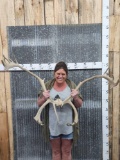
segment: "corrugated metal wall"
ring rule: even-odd
[[[102,31],[101,28],[101,24],[91,24],[89,25],[60,25],[52,26],[48,25],[27,27],[8,27],[9,54],[12,59],[16,58],[19,63],[28,64],[55,63],[59,61],[65,61],[66,63],[89,62],[101,62],[101,35]],[[35,78],[22,71],[16,71],[11,73],[11,78],[12,108],[13,114],[14,146],[14,160],[24,160],[28,159],[37,160],[49,160],[51,156],[51,149],[49,145],[45,143],[44,138],[42,134],[42,128],[35,122],[33,118],[37,112],[38,108],[36,104],[37,98],[37,94],[40,89],[40,85]],[[102,107],[101,103],[102,95],[102,83],[101,79],[97,79],[87,83],[83,86],[81,90],[81,94],[83,95],[84,101],[82,108],[79,111],[79,123],[80,127],[79,131],[80,133],[78,141],[73,148],[73,160],[81,159],[85,160],[102,159]],[[69,78],[77,84],[81,81],[85,79],[94,75],[99,75],[103,72],[99,69],[90,70],[75,70],[69,71]],[[34,73],[47,80],[52,79],[53,73],[52,71],[40,71]]]

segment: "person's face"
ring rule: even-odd
[[[67,77],[67,75],[65,71],[63,70],[65,69],[61,69],[57,70],[54,74],[54,77],[57,83],[64,83]]]

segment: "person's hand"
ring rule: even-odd
[[[72,89],[71,92],[71,94],[72,98],[76,97],[79,93],[76,89]]]
[[[51,91],[47,90],[43,92],[43,95],[46,100],[50,97],[50,92]]]

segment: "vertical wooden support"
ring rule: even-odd
[[[88,0],[79,0],[79,23],[82,24],[101,23],[102,21],[102,15],[101,17],[102,13],[102,1],[100,0],[89,0],[89,3]]]
[[[113,125],[112,127],[113,121],[113,89],[110,89],[109,87],[109,159],[112,160],[112,133]],[[109,76],[112,77],[113,75],[113,64],[114,56],[113,52],[110,52],[109,55]]]
[[[49,25],[54,24],[54,18],[55,20],[54,13],[54,1],[52,0],[45,0],[45,24],[47,25],[51,24]]]
[[[114,16],[110,16],[110,44],[109,51],[120,51],[120,16],[116,16],[112,15]]]
[[[54,24],[65,24],[65,0],[54,0]]]
[[[6,105],[5,92],[5,76],[4,72],[0,72],[0,113],[5,112],[6,112]],[[0,59],[2,59],[2,31],[0,30]],[[0,28],[1,28],[1,22],[0,24]],[[1,61],[0,63],[1,65]]]
[[[25,18],[25,25],[38,25],[42,24],[40,25],[44,24],[44,5],[43,0],[25,0],[24,3],[24,10],[25,16],[24,14]]]
[[[112,15],[114,15],[114,0],[109,0],[109,8],[110,6],[109,11],[110,11],[109,13],[110,17]]]
[[[113,139],[112,143],[113,141],[112,148],[112,159],[115,160],[119,160],[119,150],[120,152],[119,143],[119,135],[120,137],[119,132],[119,115],[120,109],[118,108],[120,108],[119,104],[120,102],[119,97],[120,97],[119,93],[120,95],[119,90],[119,85],[117,86],[113,89]],[[114,52],[114,65],[113,69],[114,77],[115,82],[119,77],[120,70],[119,69],[119,62],[120,64],[119,60],[120,52]]]
[[[4,81],[2,86],[4,87],[5,100],[2,100],[5,102],[4,106],[6,110],[7,114],[4,111],[3,113],[8,116],[1,116],[5,119],[3,120],[7,123],[4,123],[4,127],[7,128],[6,131],[6,138],[8,141],[8,136],[9,138],[9,143],[4,147],[6,147],[4,155],[5,156],[10,154],[10,156],[7,156],[6,159],[4,160],[12,160],[13,158],[13,131],[12,122],[12,118],[11,113],[12,115],[11,106],[11,100],[10,83],[10,76],[8,72],[4,72],[0,74],[4,75]],[[14,2],[13,0],[9,1],[7,0],[3,0],[5,1],[1,1],[1,5],[0,12],[1,12],[0,14],[1,24],[0,22],[1,28],[1,35],[2,47],[1,57],[4,54],[7,58],[8,54],[8,50],[7,33],[7,26],[11,25],[15,25],[14,8]],[[8,135],[8,131],[9,129],[9,133]],[[7,157],[8,157],[10,158],[7,159]],[[8,16],[9,15],[11,16]]]
[[[66,24],[78,24],[78,0],[66,0],[66,5],[65,3],[66,9],[65,7],[66,15]]]
[[[8,153],[9,147],[8,133],[7,118],[7,113],[0,113],[0,160],[9,160],[10,159],[9,156],[9,151]]]
[[[120,17],[120,0],[114,0],[114,15],[119,15]]]
[[[8,136],[8,132],[7,128],[8,128],[7,122],[7,118],[6,114],[7,110],[6,105],[6,90],[5,77],[5,73],[3,72],[1,73],[0,74],[0,85],[1,83],[0,88],[0,159],[3,160],[9,160],[9,149]],[[7,38],[6,34],[7,18],[7,9],[6,4],[7,6],[7,1],[5,0],[6,1],[2,1],[0,7],[0,48],[1,46],[0,50],[0,52],[1,50],[0,55],[1,60],[2,58],[3,53],[7,53]],[[7,142],[6,140],[7,138]]]
[[[25,20],[23,19],[25,19],[24,14],[25,14],[24,11],[25,13],[24,8],[24,0],[15,0],[14,4],[15,2],[14,6],[15,4],[15,24],[19,26],[24,25]]]

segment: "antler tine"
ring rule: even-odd
[[[75,107],[71,101],[70,99],[68,100],[63,104],[67,103],[71,106],[74,112],[74,119],[73,123],[67,123],[68,126],[72,126],[78,123],[78,115],[77,111]]]
[[[3,56],[4,57],[4,61],[7,60],[5,61],[11,62],[13,61],[9,58],[6,58],[4,54]]]
[[[4,61],[2,59],[1,61],[4,67]]]
[[[44,124],[41,119],[41,114],[46,105],[52,101],[49,99],[39,108],[39,109],[35,117],[34,116],[34,120],[38,123],[43,126]]]
[[[19,68],[19,64],[16,63],[9,58],[6,58],[4,54],[3,56],[3,60],[1,61],[6,70],[7,70],[14,67],[18,66]]]
[[[120,81],[118,78],[117,82],[110,86],[110,89],[112,89],[116,86],[117,86]]]

